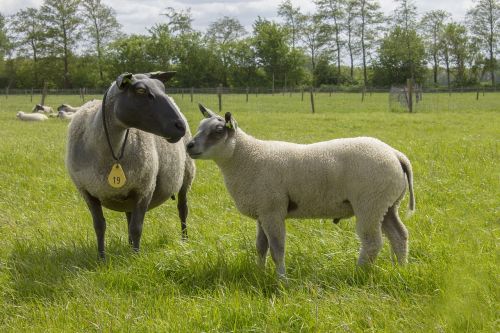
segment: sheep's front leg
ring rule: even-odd
[[[276,266],[276,270],[278,277],[282,279],[286,279],[286,272],[284,259],[285,251],[285,241],[286,235],[285,222],[283,217],[279,216],[274,216],[273,215],[269,216],[259,217],[259,221],[261,222],[261,226],[267,238],[269,245],[271,256]]]
[[[98,199],[92,196],[86,191],[81,191],[82,195],[89,209],[93,219],[93,224],[97,239],[98,254],[100,259],[105,259],[105,245],[104,241],[105,237],[106,223],[103,213],[101,203]]]
[[[263,269],[265,268],[267,253],[268,253],[269,245],[268,239],[261,225],[260,221],[257,221],[257,234],[256,238],[257,260],[257,264]]]
[[[133,247],[134,251],[138,252],[140,247],[140,241],[142,233],[144,219],[150,200],[143,200],[138,203],[135,208],[130,214],[128,229],[129,235],[129,241]]]

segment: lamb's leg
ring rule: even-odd
[[[105,237],[106,223],[103,213],[102,208],[100,201],[96,198],[92,196],[86,191],[82,191],[82,195],[89,209],[93,219],[93,224],[97,239],[98,254],[100,259],[105,259],[105,245],[104,241]]]
[[[259,217],[259,220],[267,238],[268,239],[271,256],[276,266],[276,270],[278,277],[282,279],[286,279],[286,272],[284,259],[285,251],[285,241],[286,235],[285,222],[282,217],[268,216],[263,217]]]
[[[382,241],[381,222],[375,218],[369,217],[357,216],[356,229],[357,234],[360,239],[361,243],[361,247],[359,256],[358,261],[358,265],[363,266],[370,264],[374,262],[379,252],[382,247]]]
[[[384,233],[388,238],[390,242],[392,250],[399,264],[403,265],[407,263],[408,243],[408,232],[406,228],[400,219],[398,214],[397,207],[392,206],[386,214],[382,223],[382,229]]]
[[[268,253],[269,245],[268,239],[259,221],[257,221],[257,234],[256,238],[257,260],[257,264],[263,269],[265,268],[267,253]]]
[[[131,212],[126,212],[127,224],[128,225],[127,230],[131,229],[130,228],[131,218],[131,214],[132,216]],[[132,245],[132,240],[129,232],[129,236],[128,239],[129,245]]]
[[[178,200],[177,207],[181,224],[182,239],[185,240],[188,238],[186,221],[187,219],[188,213],[187,198],[187,194],[188,188],[187,184],[183,184],[178,194]]]
[[[138,252],[140,245],[140,241],[142,233],[144,219],[150,200],[143,200],[137,204],[135,208],[131,213],[130,221],[129,226],[129,239],[131,239],[132,246],[134,251]]]

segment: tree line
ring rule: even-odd
[[[124,34],[113,9],[99,0],[45,0],[40,8],[25,8],[10,16],[0,15],[0,87],[19,88],[39,88],[46,82],[50,88],[105,87],[121,72],[142,72],[175,69],[178,73],[173,84],[180,87],[213,87],[221,84],[227,87],[267,87],[272,89],[285,87],[333,85],[386,86],[403,83],[409,78],[420,84],[456,86],[483,84],[495,85],[500,35],[500,0],[476,0],[463,21],[455,21],[448,12],[441,10],[419,13],[414,0],[395,0],[397,7],[393,13],[382,13],[379,0],[315,0],[316,12],[306,13],[289,0],[283,0],[276,10],[282,21],[278,22],[259,17],[255,19],[251,31],[247,31],[236,18],[224,16],[212,22],[204,32],[193,29],[193,18],[190,10],[163,9],[161,22],[149,27],[146,34]]]

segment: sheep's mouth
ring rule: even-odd
[[[178,137],[180,138],[164,138],[168,141],[166,142],[172,143],[176,143],[183,137]]]
[[[200,152],[188,152],[188,153],[190,157],[195,159],[196,158],[202,155],[202,153]]]

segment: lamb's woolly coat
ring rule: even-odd
[[[127,180],[125,185],[118,189],[109,187],[107,178],[114,163],[106,139],[102,123],[101,100],[93,100],[81,106],[79,112],[75,114],[69,126],[69,132],[66,163],[71,177],[79,190],[87,192],[100,200],[103,206],[116,211],[128,212],[132,211],[137,197],[146,197],[152,194],[152,198],[148,209],[155,208],[180,190],[183,183],[190,185],[195,173],[194,163],[187,155],[184,148],[186,143],[191,137],[188,129],[183,139],[173,144],[160,137],[146,132],[131,128],[126,144],[123,158],[120,162],[126,175]],[[123,141],[123,135],[116,136],[110,127],[110,136],[114,145],[113,150],[118,153]],[[113,94],[117,89],[114,84],[108,94],[106,109],[111,109],[113,102]],[[107,117],[113,117],[113,113],[107,112]]]
[[[17,118],[23,121],[43,121],[48,119],[48,117],[41,113],[27,113],[20,111],[16,114],[16,116]]]
[[[353,215],[370,217],[381,221],[388,208],[401,199],[406,189],[406,176],[401,164],[411,168],[407,159],[403,154],[377,139],[366,137],[340,139],[306,145],[296,144],[286,142],[257,140],[238,129],[234,138],[234,151],[231,158],[215,159],[223,174],[226,185],[238,208],[243,214],[255,218],[271,210],[283,217],[326,218],[345,218]],[[413,191],[412,193],[411,207],[413,207]]]
[[[68,104],[62,104],[56,109],[59,111],[63,111],[67,113],[74,113],[78,112],[79,108],[80,107],[74,107]]]
[[[58,112],[58,117],[65,120],[71,120],[73,117],[75,113],[69,113],[61,110],[59,111]]]
[[[36,104],[38,105],[35,105],[32,111],[33,112],[35,112],[49,114],[53,113],[53,111],[52,107],[40,105],[41,104]]]

